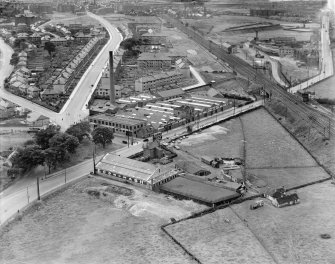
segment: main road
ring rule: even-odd
[[[1,97],[26,108],[45,116],[49,117],[51,121],[59,125],[64,130],[74,123],[80,121],[89,115],[89,111],[86,107],[88,99],[92,94],[103,69],[107,64],[109,51],[114,51],[118,49],[119,45],[122,40],[122,36],[118,30],[105,19],[89,12],[88,15],[97,20],[106,28],[110,36],[108,43],[103,48],[86,71],[77,85],[66,103],[59,113],[54,112],[39,105],[33,103],[21,97],[12,94],[4,89],[3,82],[0,82],[0,97]],[[0,76],[4,76],[4,74],[1,67]]]

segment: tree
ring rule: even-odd
[[[59,126],[51,125],[46,128],[39,131],[35,134],[34,139],[35,139],[37,144],[43,149],[45,149],[49,148],[49,141],[55,134],[59,133],[60,129],[60,127]]]
[[[21,168],[25,170],[25,171],[30,169],[38,165],[42,165],[44,162],[44,154],[40,146],[34,145],[30,145],[26,147],[18,149],[12,160],[15,167]]]
[[[49,141],[49,146],[52,148],[59,148],[64,149],[70,153],[75,153],[76,149],[79,145],[79,140],[74,136],[70,135],[66,133],[56,133]]]
[[[120,43],[120,45],[123,49],[131,51],[135,46],[139,44],[139,40],[134,38],[129,38],[125,40]]]
[[[77,138],[78,138],[79,142],[83,142],[82,141],[86,135],[86,137],[89,137],[91,132],[91,128],[89,122],[85,121],[84,121],[77,124],[73,125],[69,128],[66,131],[67,134],[74,136]]]
[[[51,57],[52,52],[55,52],[56,48],[55,44],[51,42],[46,42],[44,48],[44,49],[48,51],[48,52]]]
[[[99,144],[101,144],[105,149],[106,144],[107,144],[111,143],[114,137],[112,128],[99,126],[97,128],[96,127],[92,133],[92,135],[94,143]]]

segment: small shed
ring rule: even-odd
[[[193,174],[199,176],[206,176],[210,174],[211,174],[211,172],[200,166],[195,163],[187,161],[179,161],[181,162],[177,162],[175,166],[177,166],[175,167],[191,174]]]

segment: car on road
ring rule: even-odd
[[[174,146],[175,149],[180,150],[180,147],[178,146]]]

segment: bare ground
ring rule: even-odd
[[[162,232],[159,227],[163,223],[169,221],[170,217],[181,218],[189,215],[193,212],[205,207],[190,201],[178,201],[143,189],[136,189],[132,186],[119,183],[114,184],[133,189],[133,194],[129,196],[110,193],[99,198],[88,194],[84,189],[102,187],[101,183],[115,183],[110,181],[92,178],[83,181],[53,195],[30,209],[21,217],[3,228],[0,233],[0,263],[9,263],[94,263],[192,263],[189,257]]]

